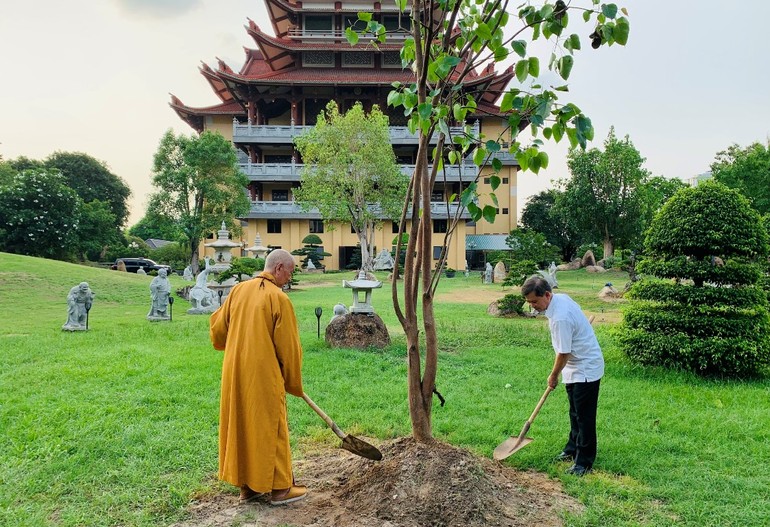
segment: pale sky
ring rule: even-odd
[[[238,71],[244,61],[243,47],[256,47],[244,28],[249,17],[264,29],[271,31],[263,0],[0,0],[0,154],[6,159],[22,156],[41,159],[58,150],[85,152],[105,163],[132,188],[130,225],[141,219],[151,186],[151,159],[165,130],[193,133],[168,106],[170,92],[190,106],[209,106],[219,101],[198,69],[201,60],[216,68],[216,56]],[[612,124],[620,137],[628,135],[647,161],[645,165],[654,175],[687,178],[706,171],[717,153],[734,143],[745,146],[755,141],[766,142],[770,136],[770,65],[767,35],[770,22],[770,2],[755,0],[718,1],[714,0],[620,0],[617,5],[629,8],[631,30],[628,46],[592,50],[586,41],[576,56],[568,93],[561,100],[574,102],[592,119],[597,133],[591,146],[600,147]],[[519,177],[519,209],[529,196],[551,186],[551,181],[568,176],[565,159],[566,144],[546,146],[552,164],[538,175],[526,172]],[[572,20],[577,29],[583,22]]]

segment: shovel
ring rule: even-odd
[[[382,459],[382,453],[374,446],[354,436],[344,433],[328,415],[315,404],[307,394],[303,394],[303,398],[308,405],[323,419],[332,430],[342,441],[340,447],[352,453],[368,459],[378,461]]]
[[[519,435],[510,437],[496,447],[493,454],[494,459],[499,461],[505,459],[514,453],[527,445],[534,439],[525,437],[531,425],[544,403],[546,399],[553,389],[548,386],[538,403],[530,417],[526,422]]]

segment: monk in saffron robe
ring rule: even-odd
[[[222,373],[219,436],[219,478],[241,488],[240,502],[251,501],[263,493],[271,492],[271,504],[280,505],[303,499],[308,489],[293,484],[285,393],[299,397],[303,395],[301,368],[302,354],[296,317],[292,304],[282,288],[290,279],[296,263],[289,252],[277,248],[267,256],[264,271],[254,279],[235,285],[222,306],[212,314],[210,321],[210,337],[215,349],[224,350]]]

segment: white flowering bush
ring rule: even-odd
[[[58,171],[39,169],[21,171],[14,176],[10,182],[0,187],[0,250],[20,254],[60,259],[71,257],[77,241],[76,236],[83,202],[72,189],[67,186],[63,177]]]

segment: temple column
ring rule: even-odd
[[[255,102],[250,100],[247,104],[248,120],[248,124],[252,125],[256,124],[255,109]]]

